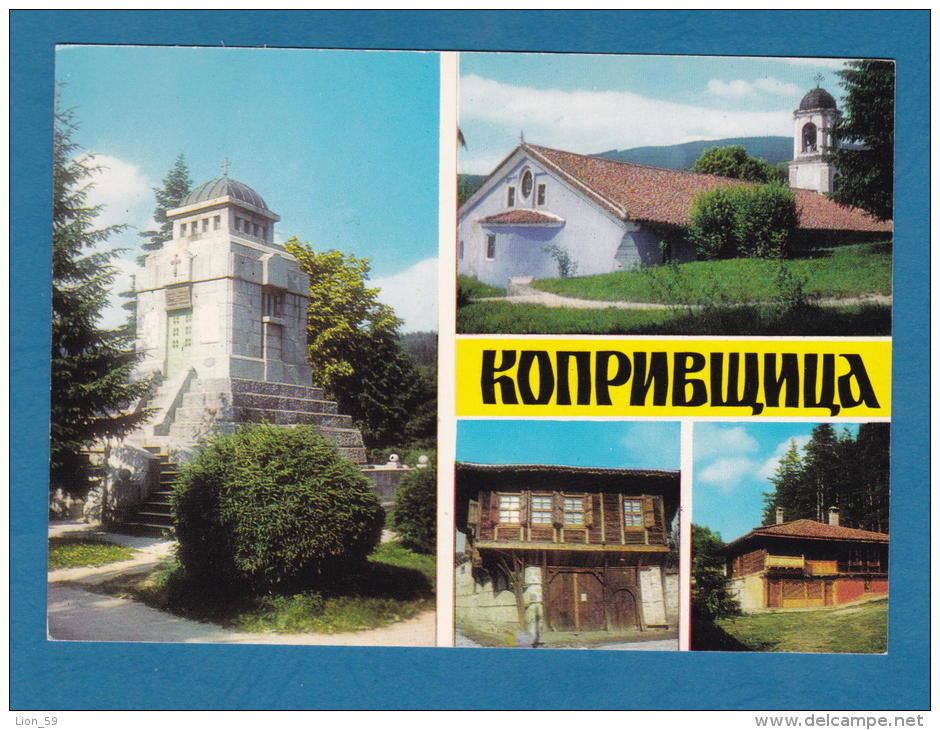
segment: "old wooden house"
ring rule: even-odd
[[[458,528],[466,537],[466,549],[458,558],[456,596],[457,627],[492,634],[523,631],[535,637],[547,632],[625,632],[676,627],[678,614],[677,552],[671,540],[671,528],[679,503],[679,472],[671,471],[594,468],[538,465],[490,465],[461,463],[456,467]]]
[[[888,594],[888,535],[839,525],[838,509],[831,508],[829,523],[805,519],[783,521],[782,511],[777,511],[777,524],[756,528],[726,546],[727,568],[731,581],[731,589],[744,611],[767,609],[833,606]]]

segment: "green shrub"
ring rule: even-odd
[[[697,257],[701,259],[717,259],[732,258],[737,255],[737,240],[735,236],[735,218],[738,205],[735,188],[717,188],[697,195],[692,211],[689,237],[695,247]]]
[[[795,197],[789,189],[779,183],[755,186],[730,188],[719,188],[702,193],[697,197],[693,206],[689,235],[700,259],[722,259],[738,257],[782,258],[789,254],[791,241],[799,223]]]
[[[785,258],[789,253],[791,240],[798,224],[798,217],[795,198],[791,190],[781,185],[772,184],[742,189],[737,193],[737,204],[734,235],[738,242],[738,255],[749,257],[770,258]]]
[[[280,428],[261,423],[212,440],[183,468],[173,495],[176,534],[179,542],[178,557],[190,578],[246,591],[327,585],[339,575],[358,569],[379,541],[385,516],[368,480],[353,463],[339,457],[334,446],[309,427]]]
[[[431,462],[427,467],[416,469],[403,476],[396,491],[395,508],[392,517],[392,528],[399,536],[403,545],[418,552],[433,553],[435,549],[436,525],[436,466]]]

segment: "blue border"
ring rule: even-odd
[[[11,556],[11,707],[18,710],[141,709],[488,708],[910,710],[929,708],[929,240],[929,11],[571,12],[450,12],[12,11],[11,16]],[[45,640],[45,490],[48,452],[50,157],[54,43],[215,44],[254,45],[461,50],[532,50],[582,52],[894,57],[898,61],[895,251],[895,321],[891,607],[888,656],[680,654],[500,650],[51,643]]]

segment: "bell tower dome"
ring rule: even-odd
[[[803,96],[798,108],[793,112],[794,128],[794,145],[793,158],[789,165],[789,182],[791,187],[809,189],[822,193],[832,192],[836,173],[835,168],[827,161],[827,157],[834,149],[833,129],[840,116],[835,100],[825,89],[818,86]]]

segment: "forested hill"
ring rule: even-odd
[[[775,165],[792,160],[793,142],[792,137],[775,136],[730,138],[714,140],[699,140],[675,145],[638,147],[622,150],[611,150],[599,153],[595,156],[621,161],[657,167],[686,170],[691,168],[704,150],[712,147],[743,146],[749,155]]]

